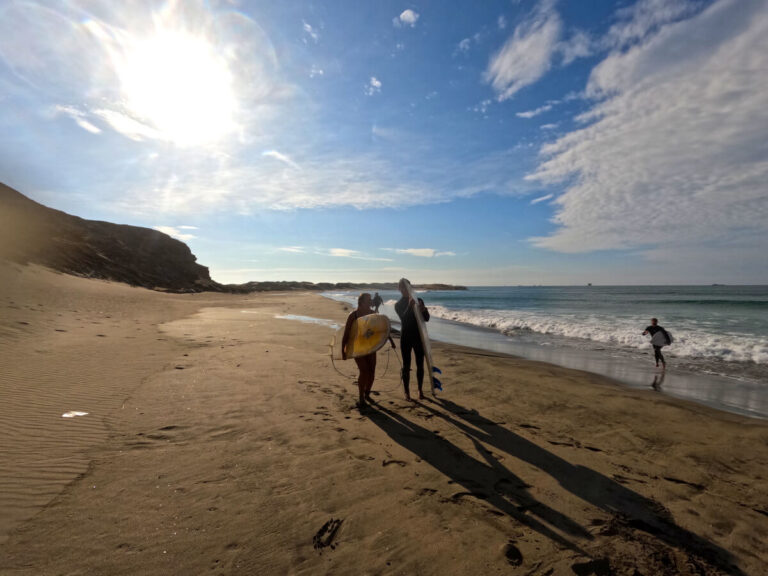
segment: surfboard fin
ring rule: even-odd
[[[437,367],[433,367],[432,369],[434,373],[442,374],[442,370]]]
[[[442,391],[443,389],[442,384],[437,378],[433,376],[433,387],[438,390]]]

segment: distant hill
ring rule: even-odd
[[[295,281],[268,282],[222,285],[212,280],[207,267],[197,264],[196,258],[186,244],[161,232],[147,228],[84,219],[41,205],[8,186],[0,184],[0,258],[23,264],[34,263],[73,275],[117,281],[152,289],[179,292],[220,291],[240,293],[260,291],[313,290],[397,290],[397,284],[316,283]],[[435,290],[466,289],[441,284],[420,285],[414,288]]]
[[[87,220],[38,204],[10,187],[0,184],[0,257],[19,263],[35,263],[63,272],[80,276],[113,280],[148,288],[177,292],[215,290],[223,290],[219,284],[211,280],[208,268],[196,263],[196,259],[186,244],[156,230],[139,227]]]

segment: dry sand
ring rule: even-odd
[[[545,575],[766,574],[768,561],[768,424],[628,388],[593,375],[453,346],[433,346],[447,392],[413,405],[402,400],[396,357],[380,353],[377,404],[366,416],[353,409],[356,387],[333,369],[328,356],[329,327],[274,317],[289,314],[344,321],[344,306],[314,294],[173,295],[57,274],[40,268],[2,265],[0,295],[0,575],[94,574],[527,574]],[[89,412],[85,416],[62,418],[66,411]],[[339,366],[340,371],[354,373],[352,361]]]

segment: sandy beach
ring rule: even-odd
[[[443,371],[444,394],[412,405],[403,399],[395,354],[380,351],[374,408],[362,415],[356,410],[353,362],[331,365],[328,344],[334,331],[325,325],[277,317],[295,315],[344,322],[345,306],[312,293],[170,294],[54,273],[41,267],[2,264],[0,291],[0,566],[1,575],[240,574],[492,574],[549,575],[765,574],[768,564],[768,423],[627,387],[595,375],[474,349],[436,343],[433,354]]]

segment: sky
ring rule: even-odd
[[[217,282],[229,283],[265,280],[393,282],[405,275],[416,283],[441,282],[466,285],[677,284],[768,284],[768,0],[557,0],[452,1],[222,1],[0,0],[0,180],[42,204],[85,218],[156,228],[185,242]]]

